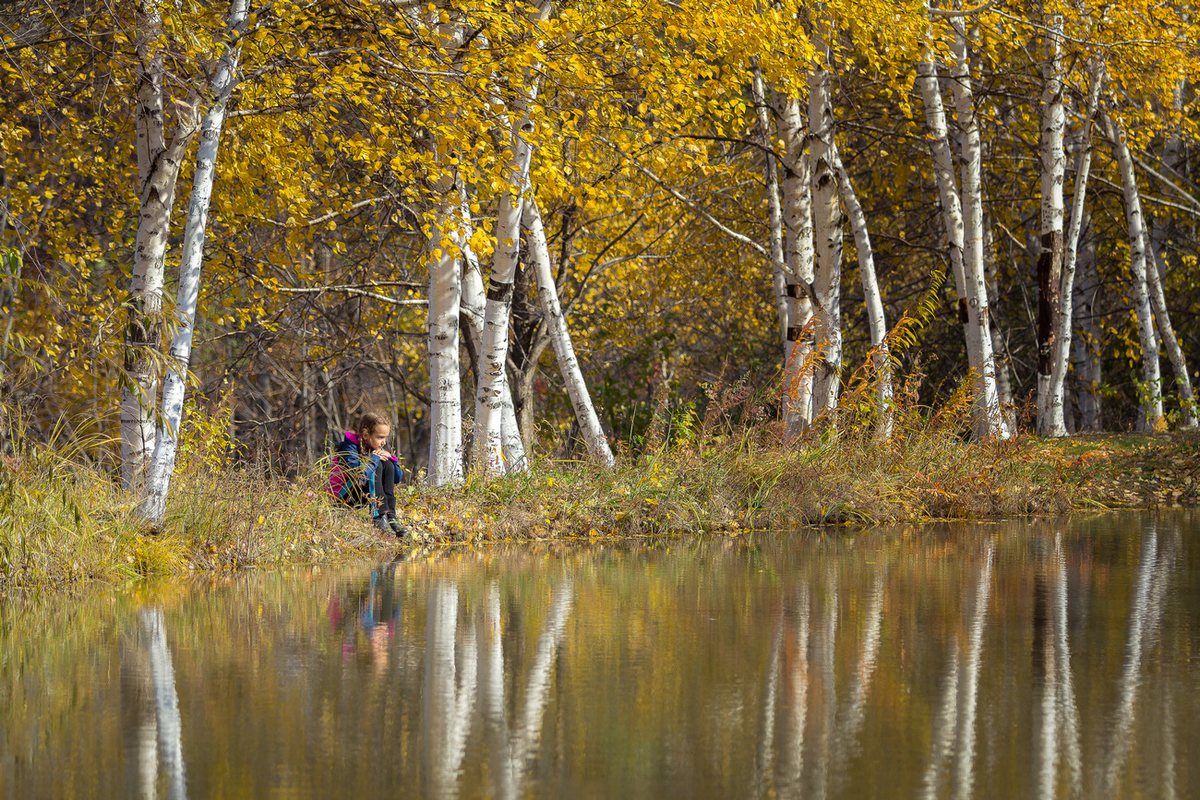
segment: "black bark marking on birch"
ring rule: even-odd
[[[1052,368],[1053,347],[1055,338],[1054,322],[1055,312],[1061,305],[1059,294],[1060,275],[1054,274],[1061,271],[1061,262],[1057,257],[1062,250],[1063,244],[1061,231],[1050,231],[1041,236],[1041,251],[1038,262],[1039,301],[1037,318],[1038,370],[1039,375],[1050,375]]]
[[[786,335],[788,342],[795,342],[800,341],[803,330],[803,326],[788,326]]]
[[[494,282],[489,286],[487,294],[487,300],[499,302],[510,302],[513,295],[514,289],[514,283],[511,282],[503,283]]]
[[[967,324],[969,320],[968,304],[966,298],[959,298],[958,303],[959,319],[961,324]]]
[[[807,294],[803,291],[803,287],[799,284],[791,283],[786,285],[786,297],[794,299],[799,299],[806,298]]]

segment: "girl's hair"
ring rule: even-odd
[[[360,421],[357,430],[360,433],[373,433],[379,425],[391,426],[389,419],[379,412],[373,411],[367,411],[360,417]]]

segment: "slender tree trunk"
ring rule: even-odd
[[[1051,389],[1056,353],[1066,354],[1056,341],[1070,315],[1064,312],[1064,303],[1069,303],[1070,289],[1063,281],[1064,235],[1064,191],[1066,160],[1064,147],[1065,113],[1061,38],[1063,22],[1062,15],[1053,15],[1047,20],[1046,31],[1047,58],[1043,65],[1043,83],[1040,154],[1041,170],[1041,249],[1038,264],[1039,296],[1037,338],[1038,345],[1037,424],[1039,435],[1057,437],[1066,435],[1062,401],[1062,380],[1057,381],[1057,393]]]
[[[949,136],[946,114],[938,79],[937,69],[933,61],[926,59],[917,65],[917,85],[924,103],[935,176],[947,239],[949,260],[958,298],[959,321],[963,328],[967,351],[969,368],[978,374],[982,370],[979,359],[978,329],[970,324],[969,303],[964,257],[965,228]]]
[[[967,30],[961,18],[952,21],[956,33],[953,49],[956,62],[951,74],[951,86],[961,135],[962,149],[961,163],[962,213],[964,227],[963,264],[968,301],[968,324],[976,331],[972,338],[977,342],[979,371],[976,386],[979,415],[979,433],[986,437],[1007,438],[1009,434],[999,403],[995,371],[995,363],[990,332],[989,311],[984,271],[983,244],[982,161],[980,135],[970,75],[970,54]]]
[[[1016,429],[1016,412],[1013,396],[1012,369],[1008,349],[1007,337],[1000,319],[1000,308],[998,304],[998,271],[991,228],[985,219],[985,264],[986,286],[989,302],[990,333],[993,344],[997,378],[997,390],[1005,422],[1010,431]]]
[[[839,177],[839,186],[854,238],[865,302],[872,350],[872,358],[876,372],[878,384],[879,421],[878,433],[881,438],[890,438],[893,427],[893,392],[891,359],[886,339],[887,325],[883,304],[875,270],[873,251],[864,211],[858,199],[848,174],[835,147],[833,155],[835,168]]]
[[[462,278],[454,250],[457,244],[463,242],[455,212],[455,204],[451,199],[444,199],[429,244],[430,289],[429,294],[428,327],[431,416],[430,452],[427,481],[434,486],[453,485],[463,480],[463,458],[459,324],[462,289]],[[438,182],[440,197],[451,198],[455,191],[456,175],[448,174]]]
[[[1190,379],[1186,358],[1180,345],[1178,337],[1171,322],[1162,283],[1162,276],[1165,272],[1165,263],[1161,262],[1153,246],[1153,236],[1146,231],[1145,242],[1147,254],[1146,271],[1149,295],[1159,334],[1171,364],[1179,394],[1182,417],[1181,428],[1194,430],[1197,426],[1196,403]]]
[[[553,275],[544,227],[536,201],[531,197],[526,200],[523,224],[528,235],[529,250],[552,343],[579,426],[591,457],[607,467],[614,466],[615,460],[593,405],[580,369],[561,308]]]
[[[464,223],[462,255],[463,263],[461,309],[461,319],[468,333],[474,372],[477,383],[482,372],[480,355],[483,349],[486,306],[486,298],[478,259],[469,243],[471,236],[470,216],[464,187],[462,191],[462,214]],[[528,472],[528,461],[522,435],[523,427],[519,426],[515,412],[510,383],[506,371],[504,385],[502,389],[502,447],[506,466],[509,472]]]
[[[774,298],[783,351],[783,358],[785,365],[791,348],[788,340],[789,312],[785,266],[783,211],[781,201],[777,160],[775,156],[771,133],[774,128],[771,122],[761,70],[755,67],[752,82],[752,93],[757,115],[759,141],[764,150],[764,188],[767,199],[769,250],[774,263],[773,274]]]
[[[1100,331],[1097,321],[1096,299],[1100,288],[1093,243],[1090,233],[1090,221],[1085,206],[1077,262],[1078,277],[1074,284],[1073,311],[1075,334],[1071,344],[1077,384],[1077,404],[1080,415],[1079,429],[1095,433],[1102,430],[1100,389],[1102,381],[1102,365],[1100,351]]]
[[[529,115],[530,106],[537,97],[536,67],[530,67],[524,73],[527,94],[513,110],[511,130],[511,156],[507,166],[508,189],[500,198],[495,232],[496,246],[488,284],[483,343],[480,355],[482,371],[477,375],[474,462],[486,477],[502,475],[507,471],[504,450],[503,418],[511,414],[511,392],[505,393],[509,338],[509,323],[515,274],[520,252],[520,234],[524,196],[528,186],[532,149],[525,137],[532,133],[534,127]],[[550,2],[537,2],[530,14],[532,20],[544,20],[550,13]],[[510,411],[505,412],[506,398]]]
[[[826,70],[815,70],[809,81],[809,136],[812,158],[812,192],[815,253],[815,274],[814,287],[818,300],[817,349],[820,355],[815,380],[813,399],[813,415],[836,411],[839,394],[842,353],[842,339],[840,309],[843,220],[838,198],[838,178],[833,164],[835,127],[830,88],[830,73]]]
[[[1148,286],[1143,215],[1133,162],[1124,133],[1105,110],[1104,121],[1109,138],[1112,143],[1121,178],[1130,247],[1132,291],[1142,353],[1142,384],[1139,388],[1140,409],[1137,429],[1141,431],[1155,430],[1161,423],[1163,412],[1158,344]]]
[[[1043,435],[1058,436],[1066,435],[1066,424],[1064,410],[1065,384],[1071,341],[1075,279],[1080,239],[1085,215],[1086,195],[1092,156],[1092,125],[1098,105],[1101,77],[1099,71],[1091,70],[1092,78],[1087,107],[1076,155],[1075,182],[1069,227],[1064,245],[1064,261],[1057,290],[1061,305],[1054,317],[1055,329],[1052,344],[1050,377],[1046,387],[1044,415],[1047,420],[1047,427],[1040,431]]]
[[[171,367],[164,386],[162,405],[163,420],[158,430],[149,477],[147,495],[142,506],[142,515],[155,526],[161,525],[177,453],[177,444],[183,412],[187,374],[189,369],[201,275],[202,258],[219,144],[227,103],[236,83],[235,75],[248,16],[248,0],[232,0],[228,18],[229,40],[219,62],[210,87],[212,102],[203,118],[187,221],[185,226],[176,309],[179,316],[179,326],[170,345]]]
[[[811,182],[811,163],[805,149],[805,127],[798,99],[777,97],[777,136],[785,144],[783,192],[785,243],[785,261],[788,267],[786,291],[788,307],[787,352],[785,359],[783,402],[783,416],[789,435],[795,435],[808,427],[812,420],[813,368],[810,360],[813,350],[813,338],[811,328],[812,304],[806,288],[814,283],[814,251]]]
[[[162,22],[155,0],[143,0],[138,4],[137,17],[139,36],[136,47],[138,61],[137,112],[137,155],[140,185],[139,208],[125,336],[120,420],[122,480],[125,487],[139,493],[144,487],[156,436],[155,414],[158,400],[158,370],[162,331],[162,300],[165,260],[170,232],[170,220],[182,158],[193,133],[195,119],[184,112],[180,130],[168,147],[164,133],[164,68],[161,54]]]

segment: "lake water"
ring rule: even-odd
[[[593,545],[450,551],[382,565],[235,576],[0,605],[0,798],[668,797],[1121,797],[1182,798],[1200,796],[1200,514],[1173,512],[1154,515],[1111,515],[1059,524],[1008,523]]]

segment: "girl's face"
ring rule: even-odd
[[[364,432],[362,439],[365,450],[371,452],[383,448],[390,432],[390,426],[384,424],[380,424],[375,427],[373,431],[369,432]]]

